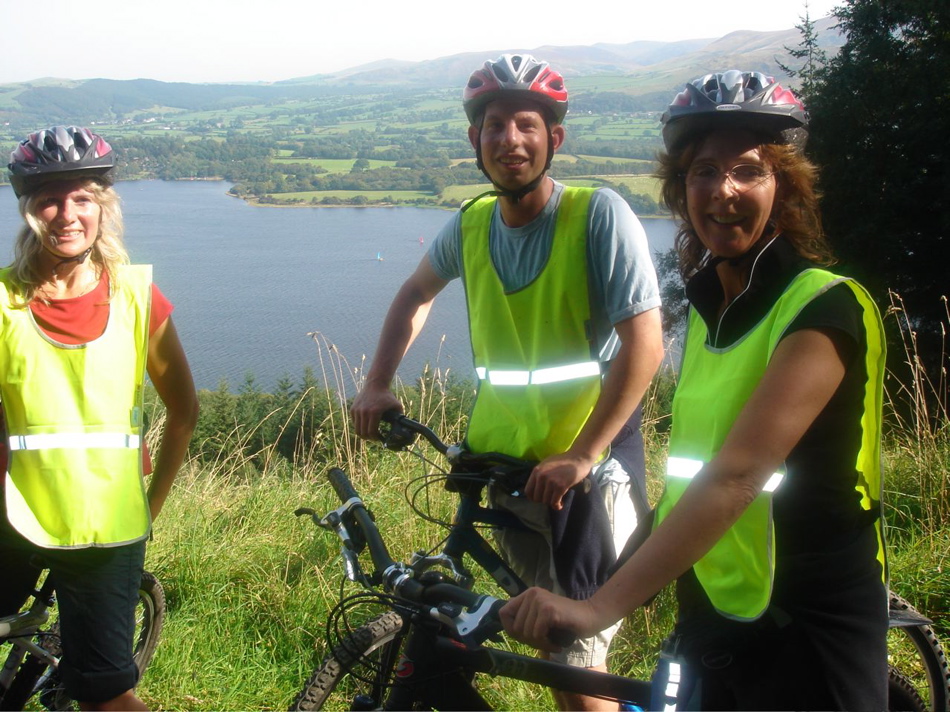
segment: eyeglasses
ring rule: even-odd
[[[698,164],[691,166],[685,174],[685,180],[688,187],[713,190],[718,188],[723,178],[729,179],[738,191],[743,192],[756,187],[775,174],[762,166],[753,164],[741,164],[724,171],[710,164]]]

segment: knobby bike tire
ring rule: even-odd
[[[42,705],[49,710],[73,710],[76,706],[63,687],[57,670],[52,670],[41,658],[27,654],[9,689],[0,702],[0,710],[21,710],[35,693],[39,693]],[[135,612],[135,625],[133,641],[133,657],[141,677],[154,655],[164,623],[166,604],[163,588],[155,576],[147,571],[143,571]],[[56,620],[37,643],[58,658],[62,655],[58,620]]]
[[[928,704],[921,696],[916,686],[894,666],[888,666],[888,712],[926,712],[929,708]]]
[[[888,635],[890,672],[889,677],[889,709],[894,711],[901,710],[926,710],[932,712],[950,712],[950,670],[944,650],[930,625],[891,628]],[[908,602],[896,594],[890,593],[891,610],[917,612]],[[915,696],[908,695],[908,688],[912,689]]]
[[[388,611],[362,625],[337,644],[314,671],[291,706],[290,710],[321,710],[329,702],[338,704],[341,709],[376,709],[380,708],[392,677],[404,635],[404,622],[402,616],[394,611]],[[352,706],[357,696],[361,697],[357,706]]]
[[[136,609],[135,634],[133,648],[133,656],[141,676],[148,666],[155,652],[163,628],[166,610],[166,602],[163,588],[157,578],[151,572],[143,571],[142,579],[139,590],[139,599]]]

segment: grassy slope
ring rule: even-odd
[[[336,538],[292,514],[295,508],[306,504],[323,514],[338,505],[325,481],[325,465],[294,469],[265,455],[255,465],[237,456],[201,467],[192,464],[184,471],[160,520],[148,556],[148,565],[165,584],[169,608],[162,644],[139,690],[153,709],[285,709],[323,652],[326,613],[340,598],[341,569]],[[950,454],[945,425],[935,436],[904,427],[891,433],[886,452],[893,588],[936,619],[940,632],[949,638],[946,620],[950,583],[946,565],[950,549],[950,531],[946,524]],[[414,516],[404,498],[404,486],[423,472],[409,456],[353,443],[341,410],[331,415],[330,427],[337,435],[329,461],[342,463],[373,510],[396,558],[439,542],[441,529]],[[672,622],[673,608],[669,590],[650,607],[635,614],[625,624],[611,654],[614,672],[642,677],[650,673],[661,638]],[[545,692],[517,683],[490,681],[494,696],[508,709],[554,709]],[[652,427],[665,421],[655,414],[648,419],[648,465],[652,496],[657,494],[665,440]],[[437,394],[420,416],[444,434],[459,426],[438,421],[439,403]],[[653,413],[661,413],[668,396],[659,385],[649,399]],[[451,508],[451,502],[443,494],[430,505],[444,517]]]

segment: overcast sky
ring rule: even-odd
[[[470,51],[492,53],[503,49],[632,42],[642,40],[667,41],[718,37],[736,30],[774,31],[793,28],[805,14],[805,0],[608,0],[594,3],[583,0],[542,0],[538,2],[495,2],[452,0],[187,0],[0,0],[5,29],[0,65],[0,83],[20,82],[44,77],[134,79],[194,82],[273,81],[336,71],[383,59],[419,61]],[[812,20],[827,16],[838,3],[834,0],[809,0],[808,13]]]

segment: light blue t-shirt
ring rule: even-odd
[[[596,341],[603,360],[613,357],[619,345],[612,325],[644,312],[660,306],[659,290],[645,231],[627,203],[613,190],[602,188],[595,191],[591,199],[588,216],[588,263],[592,318]],[[527,225],[515,228],[506,226],[501,218],[500,207],[496,204],[489,235],[492,262],[506,290],[512,292],[530,284],[542,270],[548,259],[556,223],[556,212],[565,186],[555,181],[553,194],[540,214]],[[436,274],[445,281],[462,277],[461,238],[461,213],[456,213],[438,234],[428,251],[429,260]]]

